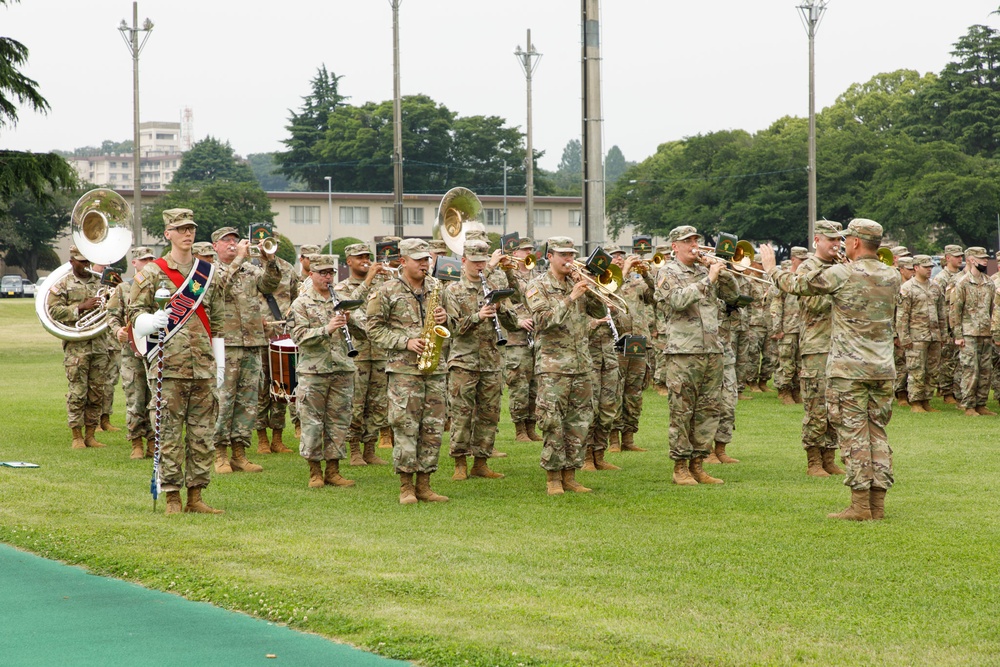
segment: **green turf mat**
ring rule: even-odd
[[[409,664],[388,659],[258,619],[118,580],[91,575],[82,569],[47,560],[0,544],[0,624],[3,640],[0,644],[0,665],[64,665],[105,667],[178,664],[186,667],[232,665],[270,665],[372,667]]]

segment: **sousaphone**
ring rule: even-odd
[[[486,229],[480,219],[482,211],[482,204],[475,193],[465,187],[455,187],[448,191],[443,198],[438,208],[438,214],[435,224],[433,234],[434,238],[441,238],[452,252],[459,257],[463,255],[467,233],[471,230],[482,231],[485,235]]]

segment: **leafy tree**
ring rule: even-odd
[[[574,196],[582,196],[582,145],[580,139],[571,139],[563,149],[560,162],[552,179],[557,193],[561,195]]]
[[[248,164],[237,157],[228,141],[224,143],[210,136],[194,144],[191,149],[184,154],[182,161],[173,178],[173,183],[222,181],[245,182],[256,181],[253,171]]]
[[[325,176],[332,175],[317,150],[320,143],[329,128],[329,116],[347,99],[339,94],[338,88],[341,77],[327,71],[324,63],[318,70],[311,82],[312,92],[303,98],[303,104],[298,112],[290,111],[289,123],[286,127],[291,137],[283,141],[288,150],[274,154],[280,172],[291,180],[305,183],[310,191],[326,190]]]
[[[630,164],[625,158],[622,152],[618,146],[614,144],[608,152],[605,158],[605,180],[608,187],[614,185],[621,176],[628,168]]]
[[[148,232],[159,237],[163,236],[164,227],[162,211],[173,208],[188,208],[192,210],[198,226],[196,234],[196,241],[210,241],[212,232],[224,226],[237,227],[245,237],[250,226],[255,223],[272,222],[276,214],[270,209],[270,200],[256,182],[235,182],[220,181],[205,183],[171,183],[166,194],[144,212],[143,225]]]
[[[27,188],[21,194],[8,201],[9,208],[5,215],[0,216],[0,253],[4,253],[6,264],[20,266],[32,283],[38,279],[37,270],[42,269],[53,269],[59,262],[52,266],[51,258],[54,254],[50,244],[56,239],[67,234],[71,211],[76,199],[75,195],[66,191],[49,192],[40,202]]]
[[[305,188],[303,184],[290,182],[288,178],[280,173],[274,158],[276,153],[259,153],[247,155],[247,160],[257,181],[265,191],[301,191]]]
[[[328,245],[324,251],[327,254],[332,254],[337,255],[340,259],[341,264],[346,262],[345,248],[349,245],[363,242],[362,240],[352,237],[341,237],[336,239],[335,239]]]

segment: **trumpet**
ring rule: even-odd
[[[504,254],[500,264],[502,265],[506,262],[513,264],[519,263],[524,265],[525,270],[530,271],[534,269],[537,264],[537,260],[533,254],[530,254],[523,258],[517,257],[512,255]]]
[[[260,257],[262,250],[264,254],[273,256],[276,252],[278,248],[278,242],[272,237],[266,237],[257,244],[250,247],[250,257]]]
[[[623,313],[628,313],[628,306],[626,302],[605,284],[599,281],[610,273],[610,269],[596,279],[590,276],[579,267],[586,266],[581,262],[575,260],[572,274],[576,280],[581,280],[585,281],[591,294],[600,300],[608,308],[614,308]],[[609,282],[614,284],[614,280],[608,277]]]

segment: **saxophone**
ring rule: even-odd
[[[450,332],[445,326],[435,324],[433,313],[439,304],[441,285],[439,281],[428,297],[425,310],[425,318],[421,338],[424,343],[424,350],[418,357],[418,370],[424,374],[429,374],[435,371],[439,363],[443,341],[451,336]]]

